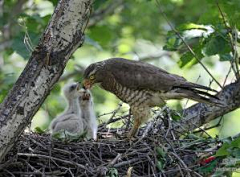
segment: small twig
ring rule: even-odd
[[[154,123],[153,121],[150,121],[147,125],[145,129],[144,130],[143,135],[142,133],[141,139],[145,138],[147,135],[150,129],[153,127]]]
[[[121,109],[123,103],[121,101],[118,105],[117,109],[115,109],[112,113],[112,115],[108,121],[107,123],[108,125],[110,121],[111,123],[111,121],[115,116],[117,112]]]
[[[115,163],[116,165],[116,163],[122,156],[123,155],[119,153],[107,166],[108,167],[110,167],[114,165]]]
[[[194,133],[198,133],[203,131],[209,135],[210,136],[206,131],[217,127],[221,125],[221,122],[224,116],[221,116],[221,117],[217,124],[213,125],[209,127],[206,127],[202,129],[202,128],[198,130],[192,132]]]
[[[235,33],[233,36],[235,37],[232,38],[232,34],[231,36],[229,32],[228,35],[229,37],[232,50],[233,58],[235,62],[233,64],[233,61],[230,61],[232,69],[233,69],[235,76],[238,79],[240,76],[238,66],[238,58],[236,46],[237,36],[239,34]],[[216,3],[216,4],[220,13],[221,17],[222,15],[223,22],[226,28],[229,29],[231,28],[228,25],[224,15],[218,2],[217,0]],[[230,31],[234,32],[237,30],[232,30]],[[235,67],[234,65],[235,63]]]
[[[126,177],[131,177],[133,167],[129,167],[127,171],[127,173]]]
[[[223,88],[224,87],[227,81],[227,79],[229,76],[231,72],[232,66],[230,64],[229,70],[225,77],[223,84]]]
[[[117,168],[121,167],[125,165],[131,164],[135,162],[140,161],[140,159],[138,158],[135,158],[125,161],[120,162],[114,165],[113,167]]]
[[[185,169],[187,173],[187,176],[190,177],[191,177],[190,171],[191,172],[193,171],[187,167],[187,166],[178,155],[172,152],[169,152],[169,154],[170,154],[177,158],[178,160],[182,165]]]
[[[162,9],[160,7],[158,0],[157,1],[157,2],[159,6],[160,11],[168,24],[170,27],[175,33],[182,41],[186,47],[187,47],[191,54],[195,57],[198,62],[204,69],[209,75],[216,83],[220,88],[224,88],[221,85],[210,72],[206,67],[201,61],[192,49],[186,42],[180,34],[173,26],[168,19],[166,15]]]
[[[70,161],[65,160],[54,157],[52,157],[45,155],[37,154],[21,153],[17,153],[18,156],[22,156],[33,157],[44,158],[54,160],[59,161],[63,163],[76,166],[89,172],[92,173],[92,172],[83,165]]]

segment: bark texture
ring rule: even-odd
[[[174,129],[178,131],[181,134],[183,134],[193,130],[213,120],[230,112],[239,108],[240,106],[240,80],[237,80],[237,81],[226,86],[225,86],[221,92],[219,92],[217,96],[226,104],[224,107],[220,107],[212,106],[206,104],[200,103],[194,105],[186,109],[183,113],[183,117],[179,122],[175,122],[174,127]]]
[[[32,118],[39,108],[61,75],[70,56],[84,41],[84,35],[83,33],[87,25],[90,14],[91,0],[60,0],[44,33],[40,41],[38,46],[32,54],[25,68],[13,87],[9,92],[3,103],[0,106],[0,160],[1,162],[7,152],[8,152],[25,128],[30,122]]]

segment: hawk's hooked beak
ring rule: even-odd
[[[85,79],[83,82],[83,85],[85,89],[90,89],[91,88],[93,84],[89,79]]]

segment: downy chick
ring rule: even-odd
[[[70,83],[72,84],[67,84],[63,89],[64,95],[66,99],[67,103],[67,106],[63,113],[57,116],[51,123],[49,129],[50,129],[50,133],[53,134],[62,130],[66,131],[70,133],[77,134],[81,134],[84,132],[83,123],[81,116],[81,111],[78,98],[82,94],[79,92],[80,86],[80,84],[78,83]]]
[[[93,99],[91,92],[89,90],[85,90],[83,87],[80,91],[81,95],[79,98],[79,102],[82,115],[83,123],[84,128],[87,133],[87,139],[92,138],[95,140],[97,140],[97,133],[98,125],[96,117],[94,110],[94,106]]]

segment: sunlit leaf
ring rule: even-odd
[[[204,57],[202,53],[202,45],[197,45],[199,46],[195,46],[193,49],[193,51],[195,55],[195,57],[192,53],[192,52],[188,51],[182,55],[179,61],[178,62],[179,67],[181,67],[181,68],[185,66],[189,66],[187,67],[193,66],[193,65],[198,63],[198,59],[197,61],[196,57],[200,60]]]
[[[34,132],[41,134],[46,132],[39,127],[35,127],[34,131],[36,131]]]

